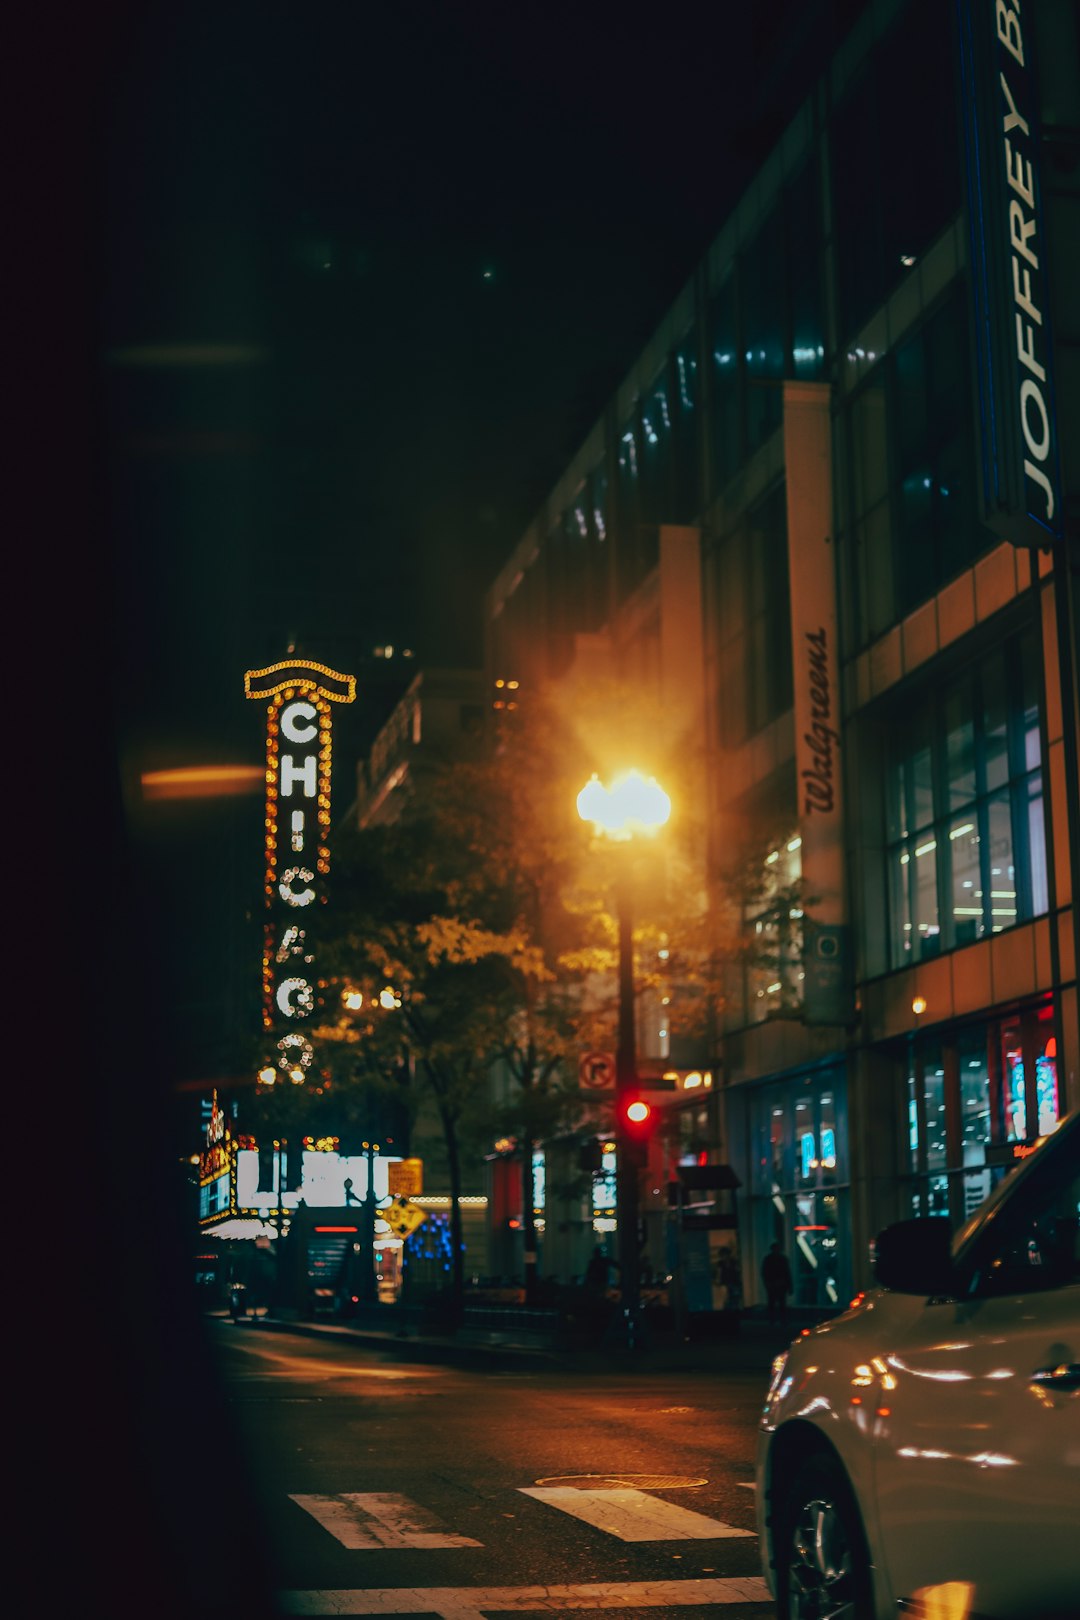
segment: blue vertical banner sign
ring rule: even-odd
[[[980,516],[987,525],[1017,546],[1048,548],[1063,537],[1063,518],[1052,361],[1045,220],[1040,184],[1040,149],[1034,31],[1036,6],[1013,0],[957,0],[966,200],[978,395],[977,427],[980,456]]]
[[[293,659],[245,674],[245,697],[267,702],[264,896],[265,912],[262,981],[263,1026],[276,1040],[273,1064],[296,1085],[304,1082],[314,1054],[304,1026],[310,1023],[321,1006],[316,963],[319,910],[327,901],[326,883],[330,862],[329,844],[332,747],[332,704],[355,700],[355,678],[309,660]]]

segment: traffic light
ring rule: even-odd
[[[648,1145],[655,1125],[655,1114],[650,1104],[637,1093],[628,1093],[619,1100],[617,1111],[618,1134],[630,1160],[643,1168],[646,1162]]]
[[[629,1094],[621,1100],[619,1112],[622,1128],[627,1136],[636,1141],[646,1141],[650,1138],[654,1123],[653,1111],[650,1104],[637,1094]]]

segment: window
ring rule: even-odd
[[[618,602],[623,602],[659,563],[659,538],[657,521],[648,517],[646,499],[656,504],[660,470],[652,461],[646,470],[646,450],[651,455],[659,450],[665,409],[669,409],[666,392],[662,404],[655,389],[645,406],[638,405],[630,418],[619,430],[616,451],[618,534],[616,585]]]
[[[697,347],[692,331],[672,355],[671,401],[674,427],[673,496],[670,517],[673,522],[690,523],[698,516],[702,505],[700,432],[701,424]]]
[[[788,709],[793,702],[791,630],[785,488],[782,483],[747,513],[743,525],[720,546],[710,561],[716,600],[718,633],[717,708],[721,739],[726,747],[737,747]]]
[[[608,536],[608,480],[604,465],[599,465],[587,479],[590,520],[594,537],[598,545],[605,543]]]
[[[838,437],[838,501],[843,529],[851,536],[854,570],[850,636],[853,648],[865,646],[934,594],[997,541],[978,521],[965,303],[959,285],[935,314],[872,370],[845,409]]]
[[[783,383],[786,378],[814,379],[824,375],[825,361],[821,262],[822,220],[816,164],[811,161],[784,189],[733,270],[710,298],[707,333],[711,390],[711,461],[713,490],[721,490],[747,457],[781,427],[783,413]]]
[[[787,367],[786,273],[783,223],[779,209],[773,209],[742,261],[743,336],[747,379],[746,404],[747,449],[752,452],[781,425],[783,413],[782,385]]]
[[[1052,1129],[1061,1114],[1057,1070],[1057,1047],[1051,1008],[1046,1005],[1004,1021],[997,1028],[997,1047],[991,1057],[1000,1056],[1000,1066],[995,1076],[999,1088],[993,1104],[996,1140],[1019,1142],[1033,1139]],[[1033,1070],[1035,1075],[1034,1095],[1028,1094],[1027,1077]]]
[[[968,379],[967,330],[961,298],[955,294],[924,327],[898,348],[891,364],[893,390],[892,411],[892,489],[895,539],[893,563],[896,617],[902,617],[972,562],[991,538],[976,521],[975,464]]]
[[[784,207],[787,243],[783,258],[787,279],[791,364],[789,375],[800,380],[816,380],[825,374],[825,346],[821,261],[822,230],[820,192],[816,159],[812,159],[785,191]]]
[[[1004,1161],[994,1149],[1053,1130],[1060,1118],[1053,1005],[1048,1001],[1027,1006],[1010,1017],[967,1025],[943,1036],[911,1037],[907,1052],[906,1134],[910,1177],[910,1208],[913,1215],[946,1214],[959,1226],[990,1193]],[[1036,1073],[1036,1093],[1029,1103],[1025,1089],[1025,1073]]]
[[[938,0],[911,0],[895,23],[878,42],[874,53],[833,114],[829,138],[841,316],[845,338],[852,338],[953,217],[960,204],[960,170],[951,37]],[[910,117],[911,87],[918,86],[919,117]]]
[[[621,526],[635,525],[640,519],[640,441],[639,412],[635,411],[619,428],[616,447],[616,488],[618,517]]]
[[[712,395],[712,417],[711,451],[714,489],[721,489],[739,468],[742,451],[742,374],[738,359],[739,344],[737,327],[734,276],[730,275],[710,301],[708,334]]]
[[[802,1006],[804,973],[802,965],[803,915],[799,900],[801,876],[801,838],[794,832],[767,853],[760,881],[760,894],[747,909],[750,962],[747,972],[746,1022],[755,1024],[773,1016],[790,1016]]]
[[[639,522],[649,525],[691,522],[701,506],[698,410],[698,367],[694,337],[691,332],[667,359],[665,365],[645,395],[633,426],[625,430],[620,447],[620,467],[625,458],[625,483],[628,496],[636,505]],[[632,496],[630,486],[634,475],[630,462],[636,458],[637,494]]]
[[[791,1261],[795,1305],[832,1309],[851,1295],[850,1262],[845,1236],[849,1177],[846,1130],[846,1091],[843,1070],[831,1068],[756,1089],[752,1104],[752,1224],[758,1257],[764,1255],[773,1241],[779,1241]]]
[[[642,405],[640,439],[641,461],[641,515],[646,522],[659,523],[670,520],[673,497],[672,490],[674,470],[674,422],[675,400],[665,367],[649,391]]]
[[[583,482],[577,495],[548,539],[546,550],[549,647],[549,670],[554,676],[564,671],[572,658],[575,633],[600,629],[607,617],[607,577],[608,561],[603,528],[598,532],[598,516],[597,472]],[[602,510],[599,521],[603,525]]]
[[[1037,679],[1033,640],[1028,636],[1008,642],[937,692],[914,696],[886,722],[885,814],[889,963],[894,969],[1001,931],[1046,910],[1047,899]]]

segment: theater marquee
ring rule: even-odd
[[[355,700],[355,678],[309,660],[293,659],[245,673],[245,694],[249,699],[267,701],[264,901],[266,913],[262,970],[262,1015],[264,1028],[276,1037],[275,1066],[295,1083],[303,1083],[314,1056],[305,1029],[321,1006],[316,967],[320,907],[325,904],[330,858],[329,846],[332,743],[331,738],[332,704]]]

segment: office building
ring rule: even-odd
[[[747,1300],[754,1301],[761,1257],[778,1237],[792,1259],[798,1305],[827,1311],[865,1284],[873,1233],[902,1215],[946,1212],[958,1225],[1032,1140],[1080,1101],[1077,963],[1080,802],[1077,781],[1077,526],[1080,473],[1077,24],[1074,9],[874,0],[858,17],[494,582],[484,612],[486,679],[530,686],[613,673],[638,680],[663,707],[667,756],[704,759],[709,883],[754,860],[763,877],[744,923],[762,949],[731,965],[709,1069],[718,1079],[705,1103],[677,1067],[669,1107],[693,1111],[694,1156],[732,1165],[740,1181],[738,1241]],[[664,1060],[656,1030],[638,1027],[642,1057]],[[655,1187],[674,1173],[654,1156]]]

